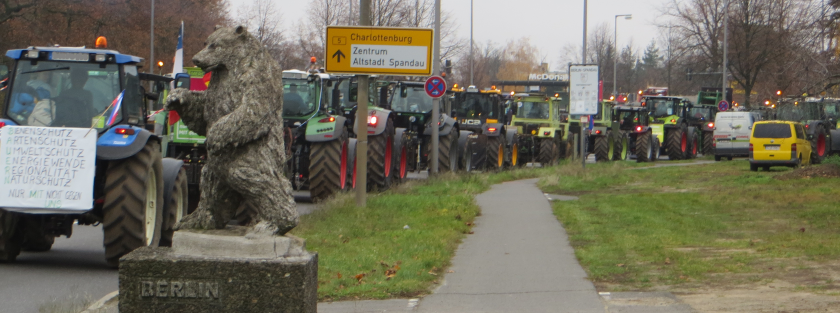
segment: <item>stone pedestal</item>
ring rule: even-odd
[[[125,256],[120,262],[119,275],[119,308],[121,313],[178,312],[306,312],[317,313],[317,253],[310,253],[305,250],[305,242],[299,238],[279,236],[257,236],[253,238],[246,238],[243,231],[235,229],[203,232],[183,231],[175,232],[172,248],[140,248]]]

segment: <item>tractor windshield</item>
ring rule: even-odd
[[[301,116],[306,115],[316,110],[318,106],[319,90],[318,82],[314,81],[310,82],[306,79],[294,78],[285,78],[283,81],[283,116]]]
[[[454,110],[458,118],[476,119],[489,118],[499,118],[497,113],[499,111],[499,103],[491,98],[488,94],[478,93],[463,93],[459,94],[456,94],[452,109]]]
[[[400,92],[399,96],[393,97],[392,108],[394,111],[401,112],[407,112],[426,113],[432,110],[433,106],[433,99],[426,94],[423,86],[419,86],[401,85],[399,92]]]
[[[549,114],[550,106],[548,102],[535,102],[519,101],[515,103],[517,107],[516,116],[523,118],[536,119],[549,119]]]
[[[777,119],[788,121],[799,121],[816,120],[820,119],[824,112],[821,112],[819,103],[813,102],[795,102],[792,104],[788,103],[788,104],[780,106],[777,113]]]
[[[619,122],[621,129],[630,129],[641,122],[641,124],[645,124],[644,122],[647,117],[641,111],[633,110],[616,110],[614,118],[616,122]]]
[[[41,61],[43,62],[19,62],[15,71],[13,81],[9,94],[11,98],[6,110],[6,115],[22,126],[90,127],[105,128],[106,120],[109,125],[121,120],[122,116],[120,109],[122,102],[116,101],[121,94],[119,65],[115,64],[105,64]],[[124,100],[133,101],[139,90],[130,90],[123,96]],[[137,79],[136,67],[131,66],[132,73],[127,73],[126,79]]]
[[[670,116],[678,113],[677,102],[675,99],[665,98],[646,98],[644,107],[645,106],[652,109],[654,117],[658,118]]]
[[[838,119],[839,116],[840,118],[840,103],[836,102],[825,103],[824,109],[825,115],[830,119]]]
[[[689,110],[689,114],[688,118],[690,121],[699,122],[712,121],[712,109],[709,107],[697,106],[699,107],[694,107]]]

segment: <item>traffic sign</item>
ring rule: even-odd
[[[729,104],[726,100],[722,100],[718,103],[718,107],[719,111],[727,111],[729,108]]]
[[[418,28],[362,27],[328,26],[326,32],[326,44],[325,71],[329,73],[367,74],[371,75],[384,74],[408,76],[429,76],[432,72],[432,52],[434,33],[433,29]]]
[[[433,98],[439,98],[444,95],[447,88],[445,80],[441,77],[437,76],[430,76],[425,82],[424,88],[427,94],[428,95]]]
[[[598,110],[599,84],[598,73],[599,75],[599,69],[597,65],[572,65],[570,68],[570,103],[571,107],[570,114],[577,115],[596,115]]]

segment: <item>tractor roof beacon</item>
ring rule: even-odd
[[[141,246],[155,246],[169,243],[175,219],[185,213],[186,205],[181,192],[171,192],[176,188],[184,187],[182,161],[161,158],[161,138],[146,129],[146,115],[150,113],[142,101],[146,93],[142,86],[138,69],[142,59],[112,50],[56,47],[31,47],[6,51],[6,56],[15,61],[7,83],[9,96],[5,100],[5,109],[0,120],[0,126],[68,128],[89,128],[98,135],[96,145],[96,166],[86,169],[96,173],[91,191],[94,200],[89,211],[73,212],[44,208],[0,209],[0,261],[12,262],[21,250],[45,251],[50,249],[56,236],[71,234],[74,221],[80,225],[103,224],[106,260],[110,266],[117,266],[120,257]],[[40,100],[35,106],[43,105],[41,112],[19,100],[35,93]],[[35,211],[46,214],[28,214]]]

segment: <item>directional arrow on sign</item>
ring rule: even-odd
[[[336,53],[333,54],[332,57],[337,59],[337,62],[340,63],[342,57],[346,57],[341,50],[337,50]]]

